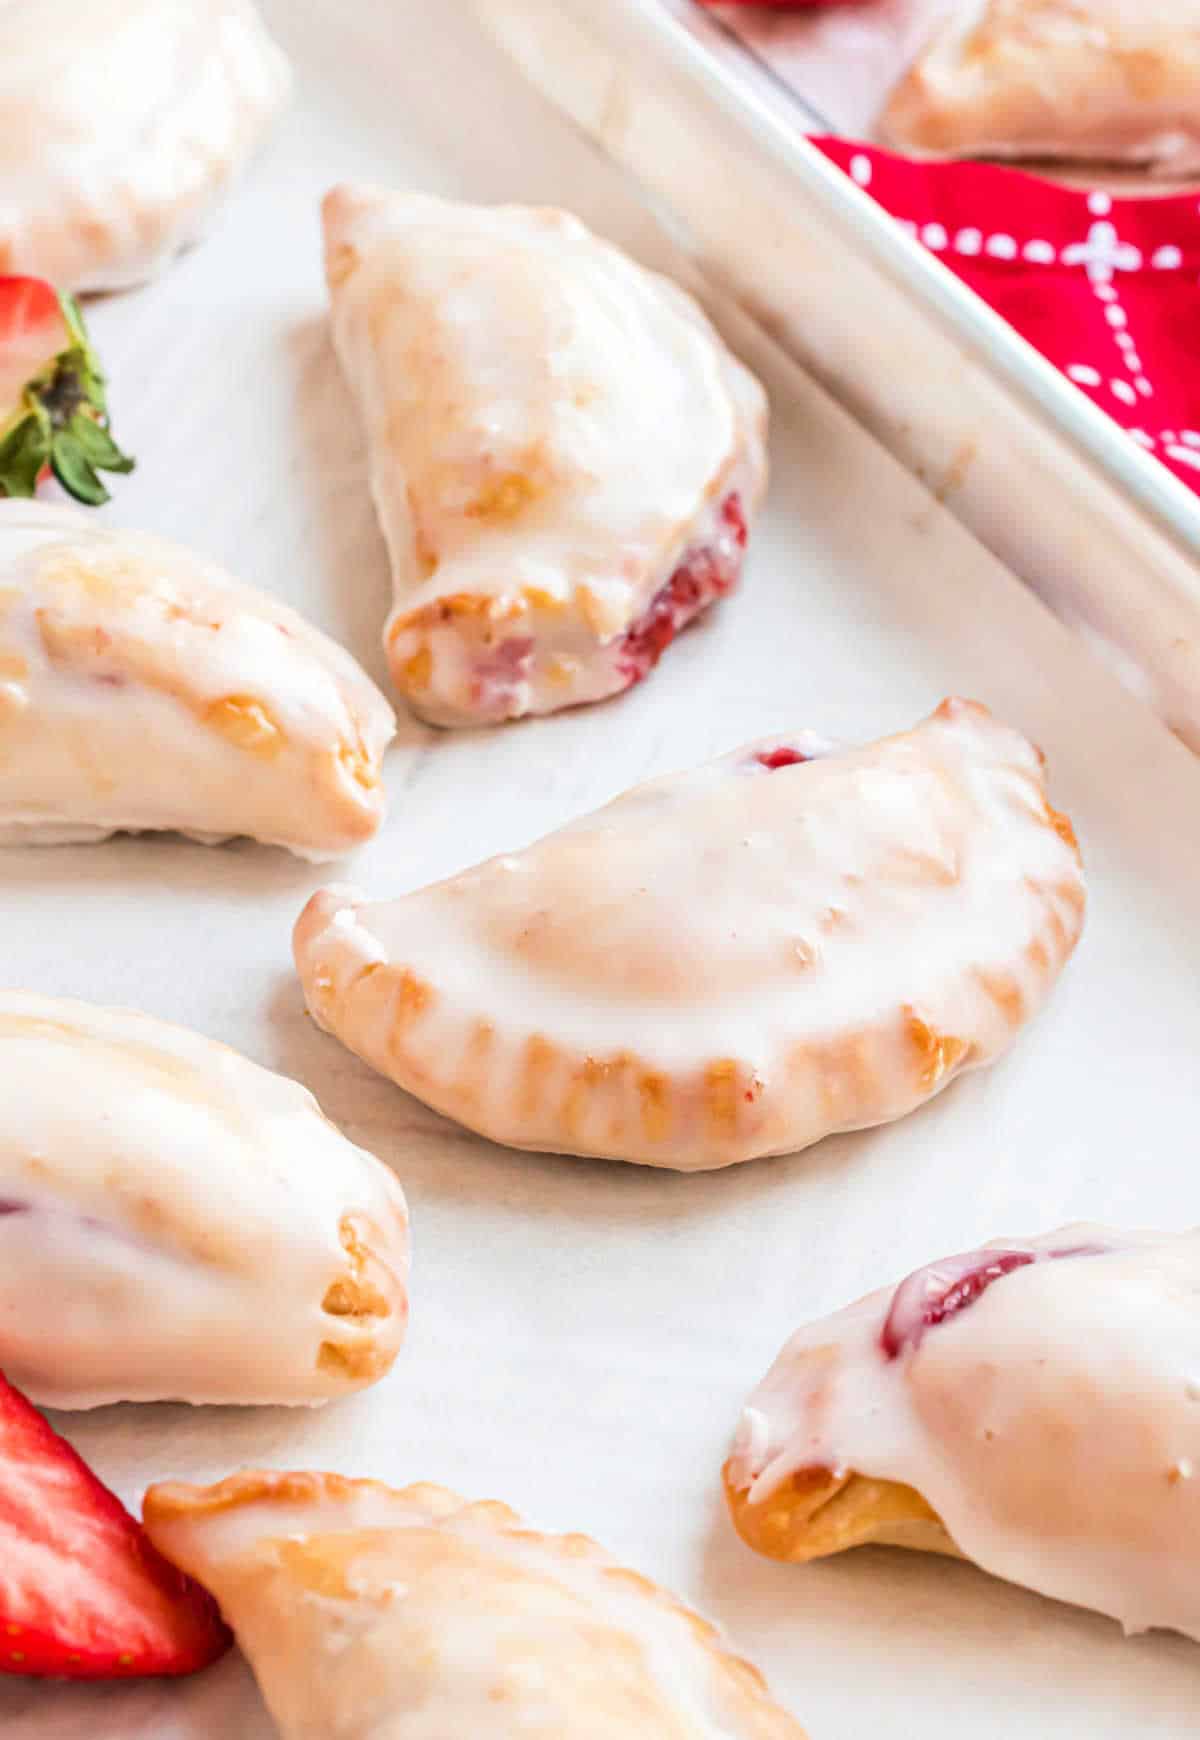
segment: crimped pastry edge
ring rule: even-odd
[[[759,1668],[736,1653],[716,1627],[651,1579],[621,1564],[610,1552],[584,1533],[548,1534],[525,1526],[520,1516],[507,1504],[494,1500],[472,1501],[439,1484],[422,1482],[396,1489],[380,1481],[319,1472],[243,1469],[208,1487],[182,1482],[159,1482],[145,1492],[141,1514],[152,1537],[173,1524],[228,1514],[259,1504],[289,1506],[308,1503],[349,1504],[358,1496],[378,1496],[393,1506],[402,1527],[406,1511],[416,1526],[463,1520],[519,1542],[533,1544],[565,1561],[588,1562],[599,1572],[687,1623],[698,1646],[710,1657],[714,1670],[726,1675],[731,1691],[772,1722],[771,1734],[786,1732],[797,1740],[806,1740],[805,1730],[774,1700]],[[170,1559],[170,1546],[155,1541]]]

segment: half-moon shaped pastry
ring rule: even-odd
[[[391,557],[396,598],[384,637],[395,682],[416,712],[441,726],[494,722],[605,698],[642,679],[683,625],[737,584],[748,527],[765,485],[765,399],[758,382],[731,356],[694,301],[676,285],[644,269],[563,212],[453,204],[422,195],[340,187],[324,201],[326,260],[336,346],[365,418],[372,489]]]
[[[365,1386],[388,1372],[403,1338],[407,1309],[407,1220],[403,1192],[388,1168],[339,1134],[304,1088],[199,1035],[135,1013],[15,991],[0,992],[0,1370],[43,1405],[81,1409],[118,1401],[183,1400],[198,1403],[317,1403]]]
[[[946,155],[1072,159],[1141,164],[1176,173],[1200,167],[1200,0],[964,0],[953,19],[939,28],[931,43],[890,97],[880,124],[883,138],[906,149]]]
[[[277,599],[235,581],[216,566],[167,541],[105,526],[77,510],[39,502],[0,500],[0,845],[96,840],[121,830],[171,829],[210,841],[245,834],[313,859],[340,855],[375,832],[384,810],[379,765],[395,728],[391,708],[348,653]]]
[[[199,232],[210,210],[242,167],[284,99],[291,81],[283,57],[267,34],[252,0],[9,0],[0,7],[0,271],[48,278],[62,290],[113,290],[148,278]]]
[[[1164,1236],[1075,1225],[1032,1240],[1005,1241],[940,1262],[794,1335],[748,1403],[723,1477],[736,1526],[748,1544],[772,1558],[802,1561],[872,1542],[961,1554],[997,1576],[1118,1619],[1129,1633],[1162,1626],[1200,1637],[1200,1232]]]
[[[1080,934],[1085,894],[1071,826],[1048,805],[1039,752],[977,705],[950,701],[914,730],[859,749],[838,750],[809,734],[756,743],[688,772],[651,781],[536,844],[396,900],[377,904],[342,888],[317,893],[297,922],[294,950],[309,1007],[317,1022],[408,1091],[488,1137],[520,1147],[620,1158],[692,1171],[803,1147],[832,1132],[882,1123],[918,1107],[960,1071],[998,1056],[1046,996]]]
[[[521,1740],[533,1735],[595,1740],[804,1740],[801,1728],[770,1697],[757,1670],[730,1654],[712,1627],[582,1535],[546,1536],[528,1528],[502,1503],[470,1503],[432,1484],[393,1490],[379,1483],[330,1475],[244,1472],[212,1487],[160,1484],[145,1494],[144,1522],[157,1549],[212,1590],[252,1666],[283,1740]]]

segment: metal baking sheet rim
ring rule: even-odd
[[[803,109],[686,0],[473,0],[481,19],[536,85],[636,179],[684,239],[710,281],[740,304],[1064,620],[1076,629],[1195,752],[1200,751],[1200,502],[808,142],[796,122]]]

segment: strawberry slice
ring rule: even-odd
[[[91,506],[110,499],[98,472],[130,472],[135,463],[116,446],[109,431],[104,379],[75,298],[36,278],[0,277],[0,494],[30,497],[48,468],[72,497]]]
[[[157,1554],[139,1524],[34,1407],[0,1375],[0,1673],[89,1679],[186,1674],[208,1665],[228,1648],[232,1638],[209,1594]]]

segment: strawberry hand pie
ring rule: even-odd
[[[3,0],[0,20],[0,272],[45,276],[66,291],[119,289],[148,278],[200,232],[212,208],[236,177],[286,96],[290,81],[284,58],[270,39],[252,0]]]
[[[314,859],[341,855],[374,833],[383,815],[380,763],[395,726],[390,707],[348,653],[275,598],[235,581],[221,569],[164,540],[103,525],[77,510],[38,501],[0,500],[0,844],[42,844],[96,840],[120,830],[177,830],[210,842],[244,834]]]
[[[391,558],[396,596],[385,639],[395,682],[417,714],[441,726],[491,723],[603,699],[644,678],[680,629],[738,583],[748,527],[765,485],[765,400],[758,382],[731,356],[695,302],[674,284],[644,269],[563,212],[453,204],[422,195],[339,187],[324,202],[326,266],[336,347],[362,410],[368,437],[371,485]]]
[[[1162,1626],[1200,1637],[1200,1233],[1165,1235],[1073,1226],[1030,1240],[1003,1241],[935,1264],[794,1335],[748,1402],[723,1476],[736,1527],[750,1545],[772,1558],[800,1562],[872,1542],[958,1554],[1012,1583],[1118,1618],[1128,1633]]]
[[[318,1474],[245,1472],[207,1488],[162,1483],[146,1492],[143,1517],[150,1538],[165,1557],[211,1588],[249,1661],[283,1740],[568,1740],[805,1740],[799,1725],[774,1702],[756,1669],[733,1655],[713,1627],[582,1535],[548,1536],[529,1528],[503,1503],[470,1503],[433,1484],[395,1490],[373,1481]]]
[[[928,47],[891,96],[881,122],[882,137],[902,149],[948,155],[1073,160],[1140,165],[1174,175],[1200,168],[1200,0],[961,0],[953,18],[938,29]]]
[[[16,991],[0,992],[0,1369],[41,1404],[83,1409],[119,1401],[183,1400],[198,1403],[316,1404],[364,1387],[387,1373],[402,1341],[407,1315],[408,1234],[404,1196],[389,1168],[339,1134],[304,1088],[199,1035],[135,1013]]]
[[[832,1132],[882,1123],[917,1108],[960,1072],[996,1058],[1046,998],[1080,933],[1086,896],[1071,826],[1048,805],[1041,756],[1024,738],[972,703],[948,702],[915,730],[857,749],[839,749],[809,734],[765,740],[688,772],[651,781],[532,846],[387,903],[335,888],[316,894],[296,925],[295,955],[311,1013],[361,1057],[427,1103],[495,1140],[521,1147],[611,1157],[691,1171],[804,1147]]]

